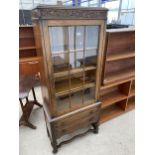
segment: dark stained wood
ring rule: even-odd
[[[29,118],[32,111],[34,105],[36,105],[40,107],[42,107],[42,105],[37,101],[34,89],[34,87],[36,83],[36,79],[35,75],[33,76],[20,76],[19,83],[19,99],[21,106],[23,114],[22,115],[20,119],[19,124],[20,126],[23,125],[27,126],[33,129],[36,129],[36,126],[35,126],[29,122]],[[29,95],[29,93],[31,90],[32,89],[34,99],[33,101],[29,101],[28,97]],[[26,99],[26,101],[25,106],[22,101],[24,99]]]
[[[103,55],[102,55],[104,39],[106,24],[104,21],[105,19],[106,21],[107,9],[99,8],[80,8],[64,7],[40,6],[32,10],[32,20],[34,28],[35,40],[37,53],[41,58],[41,82],[43,98],[46,124],[48,137],[50,138],[53,148],[53,152],[56,153],[59,146],[64,143],[58,144],[57,139],[65,135],[73,133],[77,130],[86,127],[93,127],[93,132],[98,133],[99,118],[100,110],[100,104],[98,103],[99,95],[98,96],[101,78],[100,77],[101,72],[99,67],[100,67],[101,62]],[[81,52],[85,53],[86,45],[86,25],[91,26],[98,26],[99,30],[98,31],[97,43],[96,47],[94,47],[97,52],[97,56],[85,58],[85,61],[79,60],[81,63],[80,67],[83,69],[82,70],[71,67],[68,61],[70,59],[68,53],[70,52],[74,53]],[[84,36],[82,40],[83,44],[83,49],[77,48],[75,44],[71,52],[69,48],[69,26],[84,26],[84,32],[82,32]],[[63,50],[57,51],[56,50],[52,51],[53,50],[52,45],[54,36],[50,36],[51,31],[50,30],[52,26],[55,27],[62,27]],[[78,91],[83,91],[82,100],[75,107],[71,102],[74,95]],[[62,102],[62,97],[65,101],[67,95],[67,99],[68,97],[67,104],[69,101],[69,110],[63,109],[59,111],[59,106],[58,101]],[[62,54],[65,53],[65,55],[63,56],[56,55],[58,52]],[[92,47],[88,47],[90,54],[92,49]],[[58,39],[60,40],[61,36],[59,35]],[[75,36],[71,38],[75,40]],[[86,96],[88,92],[90,96]],[[91,102],[87,103],[86,101],[91,101]],[[94,20],[87,20],[92,19]]]
[[[32,20],[40,19],[44,20],[51,19],[49,20],[53,19],[54,20],[59,19],[63,20],[68,19],[80,20],[81,19],[86,20],[90,19],[99,20],[106,20],[107,18],[107,12],[108,10],[104,8],[97,8],[92,7],[86,8],[78,7],[54,6],[48,5],[50,6],[39,5],[41,6],[37,6],[34,10],[33,8],[32,15]]]

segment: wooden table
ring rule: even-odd
[[[30,76],[26,75],[28,76],[20,76],[19,81],[19,99],[21,106],[22,111],[23,113],[20,119],[19,124],[20,126],[23,125],[27,126],[33,129],[36,129],[36,125],[35,127],[32,123],[29,122],[29,118],[33,108],[34,104],[40,107],[42,107],[42,105],[37,101],[35,93],[34,88],[36,85],[38,81],[36,80],[36,76],[34,75],[33,77],[32,75]],[[33,101],[29,101],[28,97],[31,90],[32,90],[34,100]],[[25,106],[22,101],[24,99],[26,99],[26,101]]]

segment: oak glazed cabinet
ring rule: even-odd
[[[38,55],[42,57],[41,81],[42,91],[47,132],[52,144],[54,153],[56,153],[59,147],[63,144],[68,142],[73,139],[90,131],[97,133],[98,129],[100,109],[99,94],[99,89],[101,81],[101,75],[100,66],[102,66],[102,62],[104,43],[107,13],[107,9],[99,8],[76,8],[59,6],[39,6],[32,11],[32,18],[36,41]]]

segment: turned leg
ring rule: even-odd
[[[51,144],[53,148],[53,152],[54,154],[58,152],[58,148],[56,139],[53,137],[53,142],[51,142]]]
[[[96,122],[97,123],[93,123],[92,125],[94,129],[94,133],[97,134],[99,129],[98,127],[98,123]]]
[[[53,152],[54,154],[58,152],[58,147],[56,138],[54,128],[52,123],[50,124],[52,135],[52,142],[51,143],[53,148]]]
[[[53,152],[54,154],[58,152],[58,150],[57,146],[53,146]]]

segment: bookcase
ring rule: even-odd
[[[19,75],[29,75],[36,74],[38,78],[41,66],[40,68],[40,57],[38,57],[37,52],[37,48],[35,39],[34,34],[34,27],[31,25],[20,25],[19,28]]]
[[[33,26],[31,25],[23,25],[19,26],[19,58],[24,58],[35,57],[37,56],[35,42],[34,35]]]
[[[102,81],[100,89],[100,100],[102,101],[100,122],[102,123],[108,120],[126,112],[133,109],[135,106],[135,33],[134,29],[128,29],[115,29],[107,30],[106,35],[106,44],[104,52],[102,72]]]

